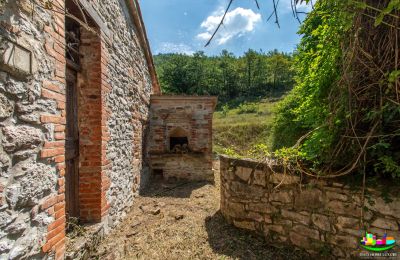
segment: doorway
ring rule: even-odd
[[[66,203],[66,211],[67,221],[71,218],[79,219],[79,138],[78,115],[78,96],[77,83],[78,73],[80,69],[80,56],[79,52],[80,40],[80,26],[74,21],[68,18],[66,18],[66,70],[66,125],[65,148],[65,154],[66,172],[65,176],[66,184],[65,197]]]

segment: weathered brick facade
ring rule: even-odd
[[[212,117],[217,101],[217,97],[201,96],[180,96],[152,95],[151,100],[150,138],[148,151],[153,175],[162,175],[162,178],[168,179],[173,178],[178,179],[201,180],[208,180],[212,181],[214,177],[212,169]]]
[[[0,52],[1,56],[0,91],[0,259],[39,258],[50,258],[63,259],[65,251],[66,204],[66,163],[67,85],[66,34],[64,8],[68,1],[54,0],[51,7],[40,6],[40,1],[18,0],[6,0],[0,2]],[[90,1],[80,0],[81,5],[85,9],[90,25],[96,33],[80,27],[80,68],[77,73],[77,92],[78,110],[76,114],[79,133],[79,178],[77,190],[79,219],[83,222],[104,223],[105,228],[118,223],[130,205],[139,188],[141,178],[147,170],[142,154],[144,132],[147,128],[150,93],[160,93],[137,1],[133,0]]]

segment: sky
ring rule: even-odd
[[[192,54],[197,51],[203,51],[208,55],[218,55],[224,48],[238,56],[240,56],[250,48],[259,51],[261,50],[265,52],[276,49],[285,52],[293,52],[301,37],[297,34],[299,23],[292,15],[290,0],[280,0],[278,9],[280,28],[275,24],[275,19],[267,20],[273,9],[272,0],[258,0],[261,9],[258,10],[254,0],[235,0],[226,16],[224,24],[208,47],[204,46],[219,23],[230,0],[139,0],[147,33],[153,54],[166,53],[177,53]],[[310,6],[303,5],[298,7],[298,10],[305,11],[311,10]]]

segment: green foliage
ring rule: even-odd
[[[333,4],[332,1],[320,1],[315,7],[314,11],[308,16],[301,28],[299,33],[304,34],[295,56],[296,78],[296,85],[294,89],[288,96],[279,106],[274,130],[273,147],[276,149],[293,145],[300,137],[309,131],[318,127],[320,128],[312,134],[302,146],[302,153],[307,159],[312,160],[317,163],[325,156],[329,156],[328,151],[330,146],[335,139],[335,132],[328,126],[320,127],[325,124],[329,116],[329,95],[332,84],[338,80],[339,76],[339,69],[338,65],[341,57],[341,52],[340,45],[342,37],[349,28],[350,17],[340,11],[344,4],[337,3]],[[341,120],[335,120],[339,125]]]
[[[372,137],[367,149],[367,170],[376,174],[395,177],[400,177],[400,163],[399,141],[400,131],[397,126],[400,119],[400,107],[396,101],[396,87],[399,82],[400,73],[392,64],[392,60],[379,60],[379,55],[361,56],[368,52],[364,49],[360,51],[358,59],[354,58],[355,50],[350,48],[355,32],[359,33],[356,40],[364,44],[371,41],[367,26],[387,26],[383,28],[379,27],[383,34],[387,32],[389,15],[394,19],[391,11],[400,9],[400,0],[378,1],[378,6],[387,6],[382,10],[362,2],[350,0],[327,0],[318,2],[301,27],[300,32],[303,36],[294,56],[294,67],[296,68],[295,87],[278,106],[276,119],[273,127],[272,146],[278,156],[291,160],[303,160],[316,171],[326,166],[340,169],[346,166],[360,153],[361,145],[366,139],[367,133],[376,125],[378,130],[374,132],[377,136]],[[380,12],[376,20],[369,20],[359,13],[363,23],[358,30],[354,23],[361,21],[354,18],[360,10],[371,10]],[[380,68],[385,78],[379,78],[374,71],[378,69],[379,62],[388,68]],[[374,63],[375,69],[362,69],[366,62],[361,59]],[[386,46],[380,46],[394,53],[394,49]],[[302,139],[298,146],[291,148],[301,137]],[[380,47],[372,46],[372,51],[379,51]],[[350,66],[343,66],[350,59]],[[351,78],[343,80],[344,75]],[[380,87],[372,88],[373,84]],[[353,87],[358,89],[348,91]]]
[[[271,132],[271,125],[273,122],[274,113],[273,112],[276,102],[271,102],[265,99],[255,103],[249,103],[247,104],[257,106],[258,112],[256,113],[239,113],[239,107],[235,108],[232,108],[224,113],[224,111],[219,111],[214,113],[213,124],[213,151],[216,153],[227,153],[223,149],[228,147],[230,151],[234,152],[237,156],[241,156],[251,158],[263,158],[268,154],[270,149],[269,140],[269,136]]]
[[[250,49],[242,57],[236,57],[224,49],[219,56],[209,57],[202,52],[198,52],[192,55],[174,54],[161,54],[154,56],[157,71],[164,94],[165,93],[196,95],[218,95],[221,103],[226,103],[237,99],[239,104],[243,101],[266,96],[270,96],[290,90],[293,86],[294,80],[293,81],[292,55],[279,52],[275,50],[267,53],[259,52]]]
[[[262,143],[258,143],[258,144],[253,145],[249,151],[248,150],[248,155],[252,157],[250,158],[261,159],[271,156],[270,150],[268,146],[266,144]]]
[[[224,104],[222,107],[221,115],[224,117],[226,117],[229,110],[229,105],[228,104]]]
[[[240,155],[231,147],[227,148],[222,148],[222,149],[221,153],[228,156],[237,158],[241,158],[241,155]]]
[[[257,104],[253,103],[242,103],[244,104],[240,104],[237,111],[238,114],[252,113],[256,113],[258,111],[258,107]]]

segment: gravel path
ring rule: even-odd
[[[270,246],[260,237],[251,232],[240,230],[226,223],[218,210],[219,206],[219,182],[216,178],[216,185],[204,182],[194,183],[153,183],[148,191],[137,199],[130,212],[124,220],[115,230],[108,235],[97,250],[91,259],[202,259],[241,259],[245,260],[256,259],[308,259],[304,254],[291,248],[279,248]]]

